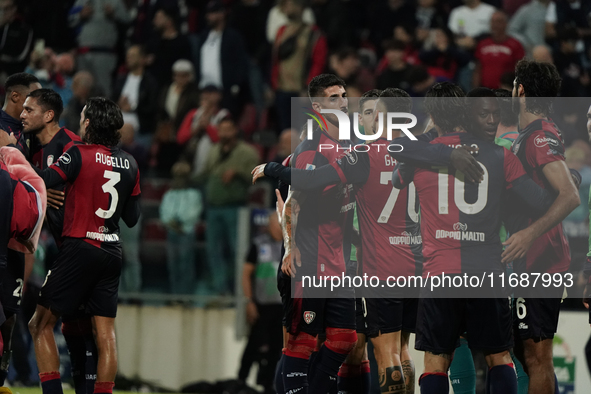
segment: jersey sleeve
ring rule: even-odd
[[[53,188],[65,182],[73,182],[77,177],[80,171],[82,164],[82,156],[78,146],[73,146],[61,155],[57,162],[53,164],[42,172],[42,176],[47,188]]]
[[[136,175],[135,183],[131,196],[139,196],[141,195],[140,182],[140,173],[138,168]]]
[[[432,144],[429,142],[438,136],[432,131],[418,136],[416,141],[410,139],[406,137],[400,137],[393,140],[389,150],[392,157],[398,161],[407,163],[419,167],[444,166],[449,166],[453,149],[445,144]]]
[[[30,240],[42,223],[43,215],[42,202],[39,194],[29,183],[18,180],[16,183],[13,194],[14,201],[13,206],[13,210],[11,222],[11,237],[17,239]]]
[[[513,182],[522,177],[526,176],[523,166],[519,160],[513,153],[506,149],[503,149],[504,158],[503,163],[503,169],[505,177],[506,183],[506,189],[509,189],[513,187]]]
[[[367,153],[346,152],[346,154],[332,163],[316,168],[302,169],[285,167],[277,163],[268,163],[264,171],[265,175],[279,180],[285,183],[291,184],[296,190],[313,190],[340,183],[348,183],[357,184],[366,182],[369,175],[369,157]]]
[[[395,188],[399,189],[403,189],[409,185],[414,179],[415,167],[406,163],[398,163],[393,171],[392,178],[392,183]]]
[[[548,190],[544,189],[537,184],[526,174],[520,161],[514,154],[503,148],[505,158],[504,163],[504,168],[506,183],[506,189],[519,198],[532,210],[531,214],[537,217],[544,214],[551,206],[555,199],[555,194]]]
[[[538,130],[530,135],[528,138],[526,148],[526,159],[529,165],[533,168],[541,167],[551,162],[556,161],[565,160],[565,150],[563,144],[556,135],[548,131],[542,130]]]

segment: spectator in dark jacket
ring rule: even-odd
[[[200,88],[211,85],[215,86],[223,92],[222,107],[227,108],[234,116],[238,116],[240,111],[240,97],[246,86],[247,82],[249,65],[246,47],[240,33],[226,24],[226,12],[222,3],[214,0],[209,2],[206,9],[206,16],[209,29],[193,39],[193,57]]]
[[[158,85],[156,79],[150,74],[145,71],[146,59],[146,55],[142,46],[138,45],[133,45],[127,51],[126,58],[127,74],[119,76],[116,82],[114,91],[113,100],[118,103],[123,113],[126,122],[133,124],[135,129],[139,131],[139,135],[135,138],[145,145],[149,147],[151,137],[154,132],[157,111],[158,99]]]
[[[301,0],[287,0],[284,5],[284,12],[288,18],[289,22],[278,30],[273,49],[272,78],[272,87],[276,92],[276,102],[279,126],[279,130],[289,128],[291,121],[291,98],[300,96],[301,92],[305,91],[307,85],[313,77],[322,73],[325,69],[327,57],[327,45],[326,38],[316,27],[303,22],[302,16],[304,11],[305,1]]]
[[[9,75],[23,71],[26,67],[29,54],[33,46],[33,29],[21,19],[17,11],[16,0],[0,0],[0,9],[2,13],[0,17],[0,72],[4,72]]]
[[[171,68],[174,63],[180,59],[191,59],[191,48],[188,37],[180,33],[178,27],[179,15],[176,7],[162,7],[155,13],[153,23],[160,36],[152,40],[147,43],[148,63],[151,66],[147,69],[157,79],[159,88],[161,89],[171,82],[172,78]]]

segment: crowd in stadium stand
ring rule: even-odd
[[[250,169],[259,162],[283,160],[297,144],[297,135],[290,127],[290,98],[304,96],[309,79],[323,72],[334,73],[346,81],[349,96],[358,97],[368,89],[401,88],[420,98],[435,82],[454,81],[466,91],[478,86],[512,89],[514,66],[523,56],[554,63],[563,77],[562,97],[591,97],[591,2],[573,0],[235,0],[214,1],[183,0],[53,0],[49,3],[30,0],[0,0],[0,85],[11,74],[24,71],[37,75],[43,86],[58,91],[66,106],[60,124],[78,133],[80,112],[89,97],[100,95],[112,98],[124,112],[123,144],[140,164],[144,184],[150,179],[173,178],[174,191],[163,204],[160,216],[144,209],[143,239],[157,234],[176,246],[182,239],[205,239],[208,264],[202,264],[214,285],[211,292],[232,293],[234,234],[228,228],[235,225],[238,207],[270,201],[249,191]],[[591,149],[586,141],[584,115],[587,106],[563,108],[563,118],[555,119],[565,132],[565,142],[585,179],[591,179]],[[123,234],[129,281],[123,280],[123,289],[134,293],[141,289],[140,230]],[[183,214],[171,195],[179,196],[188,185],[197,189],[190,197],[199,202],[195,210],[199,218]],[[194,251],[174,257],[181,266],[193,265]],[[171,292],[179,292],[174,278],[175,267],[170,267]],[[230,240],[225,249],[219,239]],[[164,192],[156,191],[158,204]],[[146,190],[158,189],[153,182]]]

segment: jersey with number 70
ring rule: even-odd
[[[42,176],[47,188],[52,188],[66,181],[66,198],[63,237],[79,238],[110,253],[121,256],[121,249],[119,239],[119,219],[122,218],[129,227],[134,226],[139,218],[139,199],[140,191],[138,166],[134,158],[129,154],[116,147],[107,147],[100,145],[74,145],[59,157],[58,161],[43,171]]]

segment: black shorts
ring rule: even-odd
[[[288,325],[288,318],[289,312],[293,306],[293,300],[291,296],[291,278],[287,275],[282,272],[280,267],[277,274],[277,287],[280,294],[283,308],[282,326],[287,327]]]
[[[122,263],[121,257],[113,255],[101,249],[91,245],[79,239],[66,238],[52,267],[48,273],[40,293],[39,304],[62,315],[72,315],[76,313],[81,305],[85,305],[88,313],[93,316],[116,317],[118,296],[118,289]]]
[[[4,309],[4,313],[9,316],[18,312],[19,311],[22,297],[24,272],[25,268],[24,253],[8,249],[7,256],[7,266],[3,276],[0,288],[0,300]]]
[[[326,298],[293,298],[291,301],[291,306],[287,312],[286,317],[286,325],[287,329],[290,334],[296,334],[300,332],[304,332],[314,336],[324,332],[327,327],[335,328],[356,329],[356,311],[354,291],[351,290],[350,297]]]
[[[414,333],[416,329],[416,323],[418,304],[418,298],[366,298],[367,318],[366,316],[367,328],[367,335],[371,338],[376,337],[380,334],[385,334],[400,331]]]
[[[557,330],[559,318],[560,309],[562,298],[518,298],[513,300],[513,315],[515,335],[523,340],[528,339],[534,339],[535,342],[545,339],[552,339]],[[563,290],[560,290],[561,295]]]
[[[418,308],[415,347],[417,350],[428,351],[437,354],[451,354],[459,344],[459,336],[467,331],[469,347],[489,353],[498,353],[513,348],[513,341],[510,300],[505,298],[423,298],[419,300]],[[471,337],[470,333],[475,333]]]

